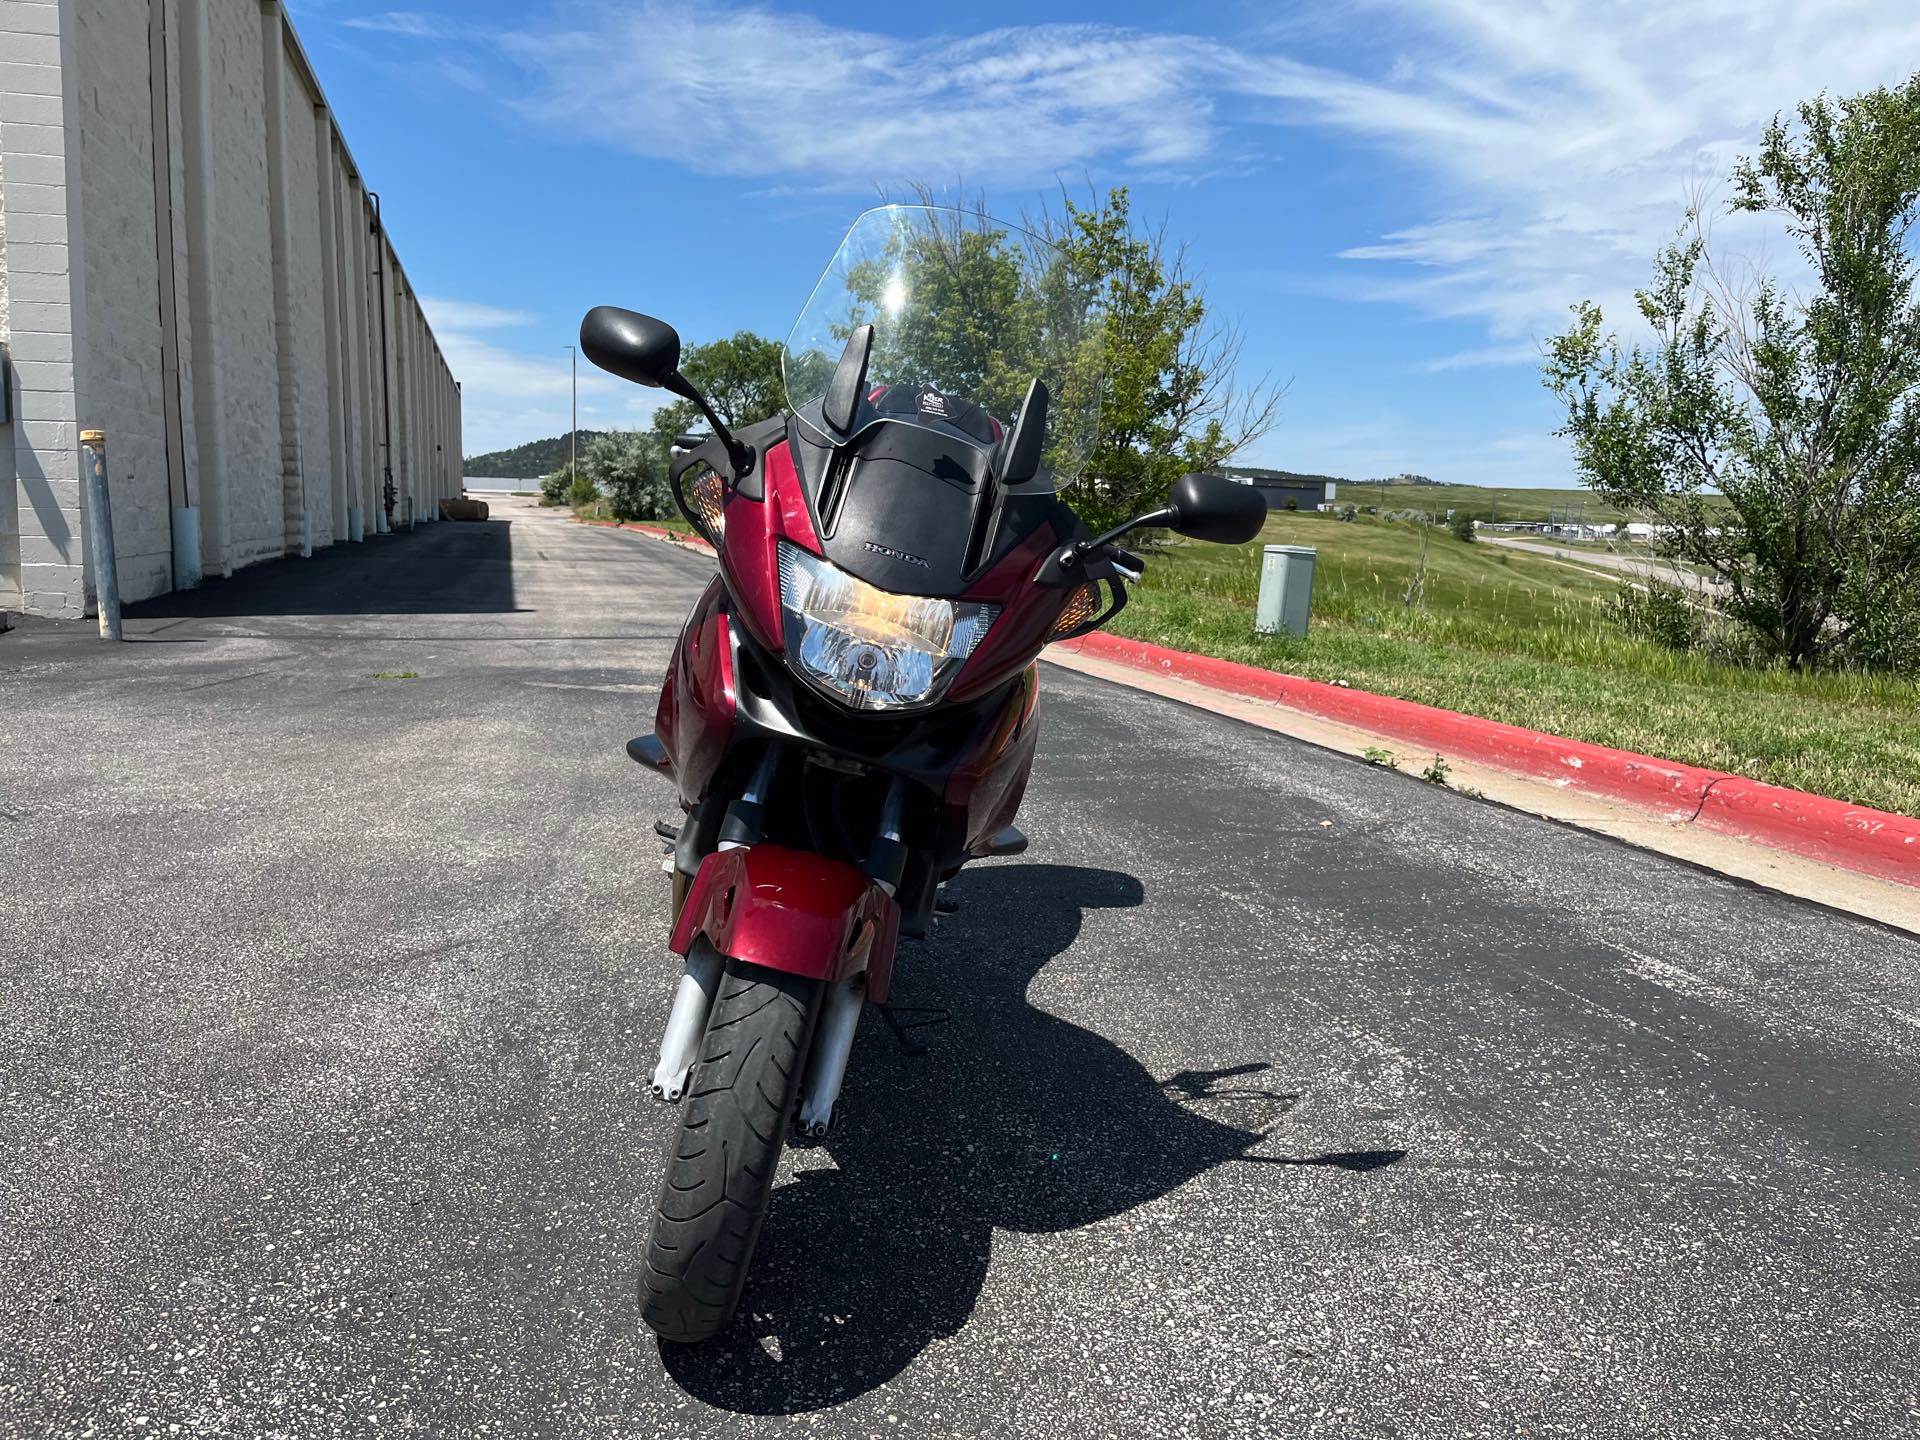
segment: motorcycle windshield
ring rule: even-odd
[[[916,425],[990,449],[1014,426],[1031,382],[1039,378],[1049,392],[1043,475],[1064,486],[1078,475],[1097,438],[1104,373],[1104,327],[1098,278],[1047,241],[1013,224],[961,209],[892,205],[866,211],[852,225],[788,336],[783,355],[783,378],[789,406],[811,428],[818,429],[816,403],[825,395],[853,329],[866,323],[876,330],[866,386],[872,416]]]

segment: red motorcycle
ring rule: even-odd
[[[1027,842],[1013,826],[1037,739],[1037,655],[1048,642],[1095,630],[1119,611],[1142,563],[1114,542],[1141,525],[1232,544],[1253,538],[1267,515],[1258,493],[1215,476],[1186,475],[1163,507],[1094,537],[1055,493],[1077,470],[1097,430],[1104,336],[1098,288],[1053,247],[1017,227],[959,211],[890,205],[855,222],[786,342],[782,369],[789,411],[733,434],[678,368],[680,339],[665,322],[610,306],[593,309],[581,325],[581,349],[606,371],[692,400],[712,432],[677,452],[669,476],[680,510],[718,552],[719,568],[683,628],[658,703],[654,734],[628,743],[631,756],[674,780],[685,819],[672,831],[673,952],[685,958],[651,1084],[657,1097],[685,1105],[670,1149],[642,1279],[643,1318],[665,1341],[700,1342],[727,1327],[741,1294],[788,1133],[818,1139],[831,1126],[864,1006],[888,1006],[897,939],[928,933],[940,887],[973,858],[1019,854]]]

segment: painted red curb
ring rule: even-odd
[[[643,534],[672,543],[685,548],[709,555],[718,553],[707,542],[698,537],[656,526],[634,522],[622,522],[576,517],[575,522],[609,528],[618,528]]]
[[[1097,632],[1060,646],[1103,660],[1343,722],[1445,754],[1551,780],[1576,789],[1609,795],[1660,813],[1822,861],[1920,887],[1920,820],[1698,767],[1565,738],[1421,704]]]

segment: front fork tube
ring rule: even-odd
[[[725,960],[710,944],[696,943],[689,952],[662,1037],[657,1065],[650,1085],[654,1095],[665,1102],[677,1102],[684,1093],[692,1066],[696,1063]],[[779,745],[769,745],[757,764],[744,794],[729,807],[722,825],[719,849],[736,848],[758,840],[765,795],[771,786],[782,754]],[[690,878],[675,870],[673,885],[672,916],[676,923],[690,888]]]
[[[850,1059],[851,1051],[867,995],[866,956],[874,938],[870,930],[853,941],[860,952],[854,973],[828,987],[807,1059],[796,1125],[803,1137],[819,1138],[828,1132]],[[904,781],[894,778],[883,805],[879,826],[865,869],[867,874],[891,896],[896,892],[904,869],[906,850],[902,835],[906,790]]]
[[[689,951],[661,1042],[659,1060],[650,1085],[654,1096],[669,1103],[678,1101],[684,1093],[692,1066],[696,1061],[725,961],[718,951],[703,941],[694,945]]]
[[[862,972],[828,986],[806,1063],[796,1124],[801,1135],[816,1139],[827,1134],[849,1062],[851,1049],[866,997],[866,974]]]
[[[866,966],[861,963],[853,974],[828,986],[806,1062],[796,1123],[801,1135],[816,1138],[827,1134],[844,1080],[867,993]],[[725,960],[708,944],[696,944],[688,955],[662,1040],[659,1061],[651,1084],[654,1095],[673,1103],[682,1098],[704,1034]],[[890,896],[897,891],[907,851],[902,834],[906,793],[904,782],[896,778],[890,786],[866,871]],[[778,746],[769,746],[741,798],[731,806],[721,828],[719,849],[753,844],[759,837],[762,808],[780,759]],[[676,922],[691,881],[675,870],[673,910]],[[869,932],[854,941],[857,947],[870,947],[874,936]]]

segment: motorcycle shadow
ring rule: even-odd
[[[845,1402],[886,1383],[936,1340],[956,1333],[971,1315],[985,1282],[994,1229],[1051,1233],[1095,1223],[1155,1199],[1225,1161],[1269,1159],[1247,1153],[1298,1097],[1260,1087],[1265,1062],[1157,1079],[1113,1042],[1029,1004],[1025,991],[1042,966],[1075,942],[1086,910],[1139,906],[1144,894],[1138,879],[1118,872],[1070,866],[1014,864],[971,868],[950,887],[962,907],[929,945],[903,949],[897,1001],[953,1008],[953,1022],[911,1032],[927,1053],[907,1054],[872,1010],[863,1022],[840,1117],[822,1148],[796,1153],[797,1178],[776,1191],[739,1313],[729,1332],[700,1346],[660,1346],[665,1369],[684,1390],[710,1404],[743,1413],[792,1414]],[[1387,1150],[1290,1162],[1369,1170],[1401,1158]]]

